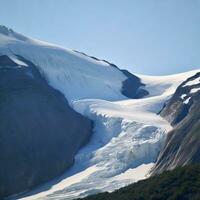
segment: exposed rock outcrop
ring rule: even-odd
[[[178,166],[182,166],[193,163],[200,163],[200,73],[197,73],[196,75],[190,78],[181,84],[177,89],[174,95],[161,112],[160,114],[170,122],[174,127],[172,131],[168,135],[165,145],[158,158],[157,163],[154,169],[153,168],[153,173],[159,173],[165,170],[169,170],[174,168]]]
[[[15,62],[8,56],[2,55],[0,58],[0,153],[0,199],[10,195],[22,192],[60,175],[62,173],[73,164],[74,155],[79,149],[83,145],[87,142],[92,132],[92,122],[75,111],[69,106],[65,97],[58,91],[49,86],[46,81],[41,76],[34,65],[21,57],[16,57],[20,62],[24,62],[26,66],[22,66]]]

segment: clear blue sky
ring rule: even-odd
[[[10,27],[16,31],[32,37],[61,45],[69,48],[76,49],[97,57],[105,59],[114,63],[122,68],[126,68],[133,72],[147,74],[170,74],[178,72],[186,71],[191,69],[200,68],[200,0],[0,0],[0,24]]]

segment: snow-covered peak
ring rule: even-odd
[[[127,98],[121,93],[123,83],[127,78],[127,76],[115,66],[103,60],[100,60],[82,53],[72,50],[60,47],[56,45],[51,44],[34,39],[26,37],[4,26],[0,26],[0,55],[7,55],[9,56],[18,55],[33,63],[38,69],[52,87],[62,92],[69,101],[87,98],[97,98],[109,100],[117,100]]]
[[[8,36],[10,33],[13,33],[13,30],[5,26],[1,25],[0,26],[0,33]]]
[[[29,39],[23,35],[16,32],[12,30],[12,29],[2,25],[0,25],[0,34],[9,38],[12,39],[23,41],[25,41]],[[0,41],[1,39],[2,35],[1,37],[0,35]]]

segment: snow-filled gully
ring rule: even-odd
[[[89,143],[79,151],[76,157],[74,166],[65,174],[65,178],[59,183],[54,185],[51,189],[34,196],[30,197],[30,199],[70,199],[79,196],[83,196],[101,191],[112,191],[143,178],[147,175],[150,168],[152,167],[158,153],[165,138],[166,133],[170,128],[169,124],[158,116],[150,112],[144,112],[140,113],[139,109],[134,110],[134,104],[137,108],[137,101],[131,100],[125,100],[122,102],[110,102],[102,100],[80,100],[73,103],[75,109],[91,119],[95,122],[94,133]]]
[[[146,98],[134,100],[128,99],[117,101],[109,101],[98,99],[87,99],[72,101],[72,105],[75,110],[86,116],[94,121],[94,133],[88,144],[80,150],[76,156],[74,166],[63,175],[59,180],[55,180],[36,190],[27,197],[23,199],[72,199],[77,197],[81,197],[103,191],[112,191],[119,188],[149,176],[149,172],[153,165],[166,137],[166,134],[171,128],[170,124],[157,114],[161,109],[164,103],[175,90],[180,83],[195,72],[178,75],[162,77],[161,78],[140,76],[147,85],[150,95]]]

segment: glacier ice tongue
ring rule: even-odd
[[[190,72],[188,73],[163,77],[155,77],[141,76],[143,82],[146,82],[150,95],[146,98],[134,100],[128,99],[116,101],[111,101],[100,99],[85,99],[73,100],[71,104],[76,111],[81,113],[94,121],[94,133],[89,143],[79,151],[75,158],[75,164],[70,170],[66,172],[60,180],[47,183],[48,190],[41,192],[41,188],[37,191],[35,195],[24,198],[25,199],[72,199],[103,191],[112,191],[126,185],[145,178],[149,175],[149,171],[153,165],[166,137],[166,134],[171,128],[170,124],[157,114],[160,110],[166,101],[173,93],[179,84],[192,74],[196,72]]]

